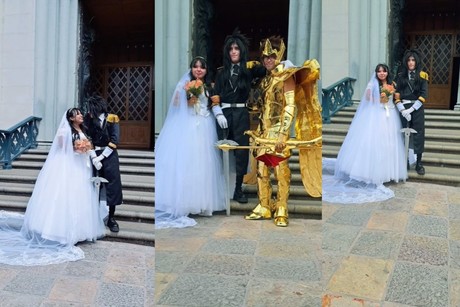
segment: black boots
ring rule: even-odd
[[[417,174],[422,175],[426,174],[425,173],[425,169],[422,164],[422,154],[417,154],[417,160],[415,169],[417,173]]]
[[[247,203],[248,201],[247,197],[244,194],[242,190],[243,175],[237,175],[236,179],[235,192],[234,190],[233,200],[234,200],[240,203]]]
[[[119,226],[118,224],[113,217],[111,218],[109,218],[107,223],[107,227],[109,228],[111,232],[119,232]]]

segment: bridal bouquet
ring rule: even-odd
[[[81,139],[83,140],[75,140],[74,145],[74,151],[78,153],[85,153],[90,150],[92,149],[92,145],[90,141],[86,139]]]
[[[203,82],[201,80],[197,79],[198,80],[193,80],[188,82],[185,86],[184,88],[186,91],[187,98],[189,106],[193,106],[197,115],[199,112],[200,106],[198,97],[204,90]],[[189,100],[193,97],[195,97],[195,99],[191,100]]]
[[[389,84],[385,84],[380,87],[380,100],[382,103],[386,103],[389,101],[389,97],[395,92],[395,89],[393,85]]]
[[[187,97],[193,96],[197,97],[202,93],[203,93],[204,88],[203,87],[203,82],[200,80],[192,80],[187,83],[184,88],[185,88],[187,95]]]

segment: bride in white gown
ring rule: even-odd
[[[92,169],[89,156],[92,152],[90,143],[81,127],[83,117],[80,110],[76,108],[71,108],[63,116],[47,158],[39,174],[31,197],[28,203],[25,215],[0,211],[0,263],[15,265],[38,265],[51,264],[78,260],[84,258],[83,250],[73,245],[81,241],[93,241],[105,235],[104,219],[107,213],[107,208],[99,205],[96,189],[90,180],[92,176]]]
[[[398,112],[393,103],[393,96],[391,90],[393,86],[389,79],[389,67],[384,64],[378,64],[373,73],[339,152],[337,159],[323,159],[323,200],[332,203],[357,203],[381,201],[395,196],[392,190],[382,184],[391,181],[398,182],[407,178],[407,167],[405,156],[401,123]]]
[[[205,79],[207,68],[205,58],[197,57],[191,61],[190,69],[179,81],[173,94],[166,119],[155,145],[155,225],[156,229],[172,227],[178,228],[196,225],[196,221],[187,215],[192,214],[198,214],[210,217],[214,211],[226,210],[226,197],[225,181],[222,170],[222,163],[219,151],[214,145],[217,141],[216,118],[221,127],[225,127],[227,123],[225,117],[218,105],[209,108],[209,99],[212,89],[206,85]],[[202,80],[205,89],[196,97],[189,96],[185,89],[191,80]]]

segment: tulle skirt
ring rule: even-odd
[[[401,130],[401,122],[397,110],[391,102],[387,111],[382,105],[365,110],[366,112],[357,113],[353,119],[346,137],[340,149],[335,166],[335,178],[345,180],[353,179],[364,183],[381,184],[385,182],[393,181],[397,182],[407,178],[407,164],[405,160],[403,137]]]
[[[0,262],[12,265],[45,265],[78,260],[84,258],[83,250],[73,245],[81,241],[91,241],[101,237],[105,234],[105,226],[103,220],[107,214],[106,206],[101,207],[98,201],[96,189],[91,182],[92,170],[89,163],[89,157],[85,154],[69,155],[56,154],[52,159],[47,159],[38,177],[31,197],[28,203],[25,215],[0,211]]]
[[[155,144],[155,197],[156,225],[159,221],[156,215],[160,212],[175,217],[184,217],[190,214],[199,214],[209,216],[215,211],[225,210],[226,200],[225,178],[222,169],[222,163],[221,154],[215,146],[217,139],[215,119],[208,111],[207,116],[194,114],[190,107],[188,116],[184,117],[179,121],[173,120],[167,120]]]

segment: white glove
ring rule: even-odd
[[[405,111],[404,105],[401,103],[397,103],[396,105],[399,111],[402,112],[404,109]]]
[[[217,106],[213,106],[212,109],[214,116],[215,116],[218,123],[221,128],[224,129],[228,128],[228,123],[226,118],[223,114],[222,110],[220,106],[216,105]]]
[[[422,102],[420,100],[416,100],[413,105],[412,107],[416,110],[417,110],[422,106]]]
[[[218,114],[216,118],[219,125],[222,129],[224,129],[228,128],[228,123],[226,117],[222,114]]]
[[[89,153],[92,160],[92,162],[94,166],[97,170],[100,170],[102,167],[102,163],[100,162],[103,158],[99,160],[99,156],[98,158],[94,150],[90,150]]]
[[[102,153],[103,156],[107,158],[108,157],[112,154],[113,150],[112,148],[111,150],[111,148],[107,146]]]
[[[408,108],[410,109],[406,109],[402,111],[401,112],[402,116],[405,117],[408,115],[410,115],[414,110],[414,108],[412,107]]]
[[[411,114],[407,112],[406,113],[402,113],[402,115],[407,121],[411,121]]]
[[[97,157],[92,159],[93,163],[93,164],[99,162],[100,162],[105,158],[102,154],[98,156]]]

